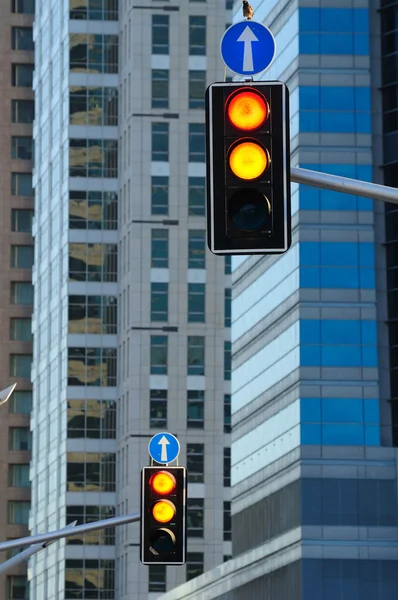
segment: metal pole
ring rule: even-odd
[[[54,543],[54,539],[53,541],[47,542],[40,544],[35,544],[6,561],[0,565],[0,575],[1,575],[7,572],[15,566],[27,560],[32,556],[41,550]],[[74,521],[65,528],[66,529],[75,527],[77,521]]]
[[[117,517],[77,526],[72,529],[66,528],[52,532],[48,532],[43,534],[39,534],[6,542],[0,543],[0,552],[34,544],[40,544],[52,541],[55,541],[65,537],[72,537],[82,533],[83,534],[109,527],[113,527],[140,521],[140,513],[134,513],[134,514]]]
[[[394,188],[377,184],[353,179],[331,174],[318,172],[310,170],[292,167],[291,170],[291,180],[294,182],[345,193],[360,196],[391,203],[398,204],[398,188]]]

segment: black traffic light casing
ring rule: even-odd
[[[166,466],[160,466],[152,467],[148,466],[143,468],[141,472],[141,520],[140,553],[141,562],[146,565],[156,564],[171,565],[183,565],[186,561],[187,531],[187,479],[186,468],[181,466],[170,467]],[[175,507],[175,514],[171,521],[165,522],[156,521],[152,513],[154,505],[160,501],[166,501]],[[171,493],[157,493],[153,488],[154,475],[166,473],[172,476],[175,481],[175,487]]]
[[[279,254],[287,251],[291,244],[290,149],[289,136],[289,93],[286,85],[278,81],[252,82],[212,83],[206,91],[206,143],[207,187],[207,219],[208,247],[215,254],[227,255],[252,254]],[[242,142],[251,142],[263,149],[269,166],[261,174],[249,180],[237,176],[232,170],[230,161],[232,150]],[[257,127],[247,130],[236,127],[229,117],[232,100],[246,91],[253,93],[266,108],[267,118]],[[245,119],[245,109],[242,104],[238,119]],[[238,167],[244,169],[245,159]]]

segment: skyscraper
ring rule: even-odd
[[[34,110],[32,86],[33,64],[33,24],[34,0],[14,0],[3,3],[0,9],[1,86],[0,111],[1,142],[2,146],[0,181],[1,198],[0,211],[0,245],[2,260],[0,295],[1,389],[17,381],[17,387],[8,403],[0,408],[0,528],[2,541],[27,535],[30,503],[30,491],[29,470],[31,439],[29,424],[32,401],[31,381],[32,345],[31,320],[33,300],[32,275],[33,252],[32,229],[33,205],[32,172],[33,149],[32,126]],[[0,597],[13,599],[24,596],[27,581],[25,565],[21,565],[0,578]],[[8,556],[3,552],[1,561],[7,560]]]
[[[180,6],[143,1],[138,8],[127,1],[41,0],[36,3],[35,139],[36,157],[34,180],[36,197],[34,286],[35,290],[33,387],[34,391],[31,531],[36,532],[58,528],[75,519],[83,522],[139,510],[140,468],[149,462],[147,446],[152,435],[166,429],[177,435],[181,444],[180,464],[188,465],[190,489],[188,505],[188,559],[186,568],[143,567],[139,562],[139,527],[134,525],[85,536],[50,548],[32,560],[31,600],[68,600],[78,595],[83,598],[147,599],[149,594],[162,592],[217,565],[231,555],[229,470],[230,464],[230,262],[219,261],[205,250],[205,170],[204,93],[206,84],[225,75],[217,48],[228,18],[225,0],[214,3],[186,2]]]
[[[337,599],[392,600],[396,597],[398,557],[398,506],[396,410],[396,252],[396,209],[366,199],[311,187],[292,185],[293,245],[284,257],[242,257],[233,259],[232,347],[233,351],[232,397],[232,507],[233,559],[206,575],[163,596],[163,600],[189,600],[205,594],[208,599],[228,600],[268,598],[275,600]],[[396,108],[398,2],[376,2],[365,0],[322,2],[271,0],[257,3],[255,18],[268,24],[276,37],[277,57],[265,77],[284,81],[290,89],[292,165],[396,186]]]

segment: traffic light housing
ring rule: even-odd
[[[141,562],[146,565],[156,564],[171,565],[182,565],[186,562],[187,518],[187,480],[185,467],[175,467],[143,467],[141,474],[141,545],[140,550]]]
[[[281,82],[275,81],[249,82],[212,83],[206,92],[207,233],[209,249],[215,254],[233,255],[246,254],[279,254],[287,251],[291,244],[289,98],[288,88]]]

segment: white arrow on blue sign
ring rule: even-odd
[[[274,58],[276,48],[274,36],[268,28],[260,23],[248,20],[240,22],[233,25],[227,29],[221,41],[221,54],[224,62],[229,69],[235,73],[241,75],[253,75],[261,72],[270,66]]]
[[[152,459],[158,463],[165,464],[173,462],[178,457],[180,450],[180,444],[177,438],[169,432],[161,432],[152,437],[149,443],[148,448],[149,454]]]

